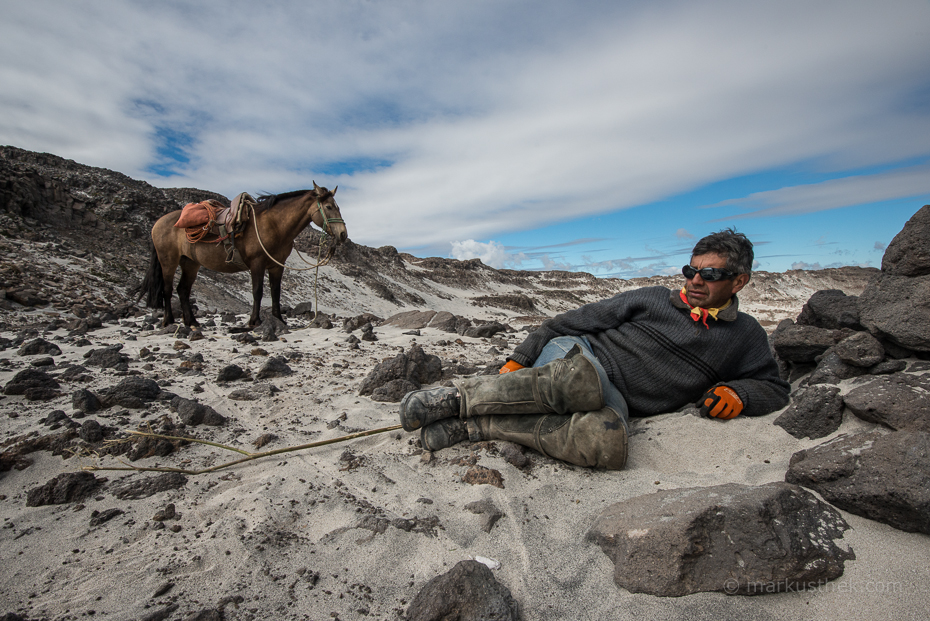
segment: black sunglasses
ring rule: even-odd
[[[735,278],[738,275],[724,269],[709,267],[698,269],[686,264],[682,269],[683,274],[688,280],[693,279],[695,275],[700,274],[703,280],[709,282],[714,282],[722,280],[727,280]]]

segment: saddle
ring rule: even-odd
[[[226,250],[226,262],[234,264],[244,269],[246,266],[234,244],[234,238],[241,236],[249,219],[249,211],[257,202],[247,193],[243,192],[236,196],[228,208],[216,200],[211,199],[197,203],[189,203],[183,207],[181,216],[174,227],[186,229],[187,240],[193,243],[223,243]],[[215,238],[204,239],[211,236]]]

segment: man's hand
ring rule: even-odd
[[[735,391],[727,386],[717,386],[706,393],[697,404],[701,406],[701,415],[724,419],[731,419],[740,414],[744,407],[743,403]]]
[[[524,366],[512,360],[510,360],[500,369],[499,374],[507,373],[513,371],[524,368]]]

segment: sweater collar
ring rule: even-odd
[[[695,321],[701,321],[709,329],[707,318],[711,317],[716,320],[720,320],[730,322],[736,320],[738,313],[738,299],[735,293],[725,305],[719,308],[707,309],[697,307],[693,307],[687,302],[684,292],[684,287],[679,291],[671,291],[670,300],[673,306],[677,308],[689,311],[691,318]]]

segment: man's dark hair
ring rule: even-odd
[[[754,260],[753,243],[743,234],[738,232],[732,227],[709,235],[701,239],[695,246],[692,252],[692,257],[707,254],[715,254],[726,257],[726,269],[737,274],[750,274]]]

